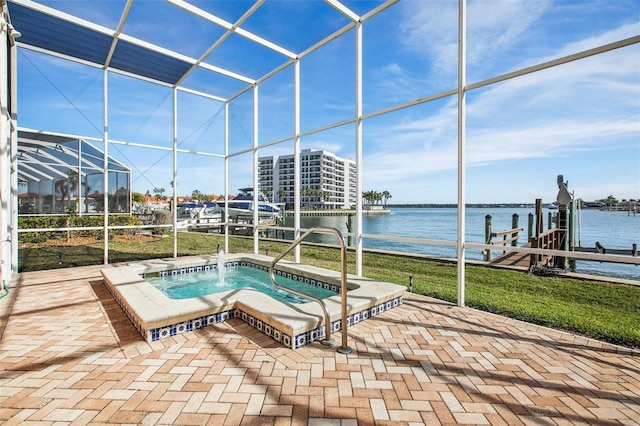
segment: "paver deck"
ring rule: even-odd
[[[20,274],[9,295],[0,301],[0,424],[222,424],[297,425],[435,424],[550,425],[561,424],[640,425],[640,353],[631,350],[419,296],[406,295],[405,305],[349,328],[349,343],[354,353],[345,356],[316,342],[296,351],[281,347],[239,319],[152,343],[144,342],[103,285],[99,266]]]

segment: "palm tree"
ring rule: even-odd
[[[202,201],[203,195],[198,189],[192,191],[192,199],[199,202],[200,201]]]
[[[312,203],[315,199],[316,193],[317,193],[315,188],[310,187],[307,189],[308,203],[308,204],[311,209]]]
[[[372,200],[372,195],[373,191],[365,191],[362,193],[362,197],[364,201],[364,205],[365,204],[369,203],[370,205],[373,201]]]
[[[284,199],[286,195],[286,190],[283,188],[279,188],[277,192],[278,196],[278,198],[279,202],[283,202]]]
[[[383,207],[387,207],[386,206],[388,199],[392,198],[392,196],[390,192],[385,190],[385,191],[382,192],[382,197]]]
[[[326,203],[330,200],[331,196],[332,195],[330,191],[323,190],[322,192],[321,190],[321,196],[324,203]]]
[[[164,195],[165,189],[163,188],[155,188],[153,189],[154,193],[154,195],[157,199],[161,199],[163,200],[167,198]]]
[[[55,192],[61,195],[61,200],[64,206],[64,199],[67,198],[70,204],[71,194],[77,190],[78,186],[78,172],[72,169],[68,169],[67,175],[67,179],[62,179],[55,182]],[[73,206],[69,205],[67,209],[70,214]],[[73,209],[75,213],[75,205]]]
[[[321,198],[321,194],[322,192],[320,188],[314,188],[313,190],[314,202],[318,204],[320,203]]]

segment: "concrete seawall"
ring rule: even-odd
[[[305,210],[300,212],[301,216],[315,217],[330,216],[344,216],[355,215],[356,211],[355,210],[337,209],[332,210]],[[362,212],[363,216],[382,215],[391,214],[391,210],[385,209],[376,209],[372,210],[363,210]],[[294,211],[285,211],[284,214],[289,217],[291,217],[294,215]]]

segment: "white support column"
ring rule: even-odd
[[[9,103],[12,99],[13,86],[7,82],[14,82],[12,73],[16,71],[12,63],[12,50],[16,48],[9,45],[10,37],[8,24],[5,19],[5,10],[0,10],[0,77],[3,84],[0,85],[0,105],[2,112],[0,119],[0,172],[0,205],[2,206],[0,220],[0,264],[2,283],[0,294],[4,294],[4,286],[9,284],[13,272],[17,272],[17,209],[15,200],[17,200],[17,163],[13,146],[17,142],[13,135],[12,127],[15,115]]]
[[[10,63],[9,72],[10,85],[9,92],[11,97],[9,122],[10,126],[9,145],[10,143],[10,161],[12,173],[10,179],[11,194],[12,196],[8,205],[11,216],[11,230],[10,234],[11,240],[11,264],[11,269],[7,272],[11,275],[11,271],[18,272],[18,203],[18,145],[18,104],[17,91],[18,85],[17,60],[17,48],[14,40],[11,44],[9,52]]]
[[[109,248],[109,231],[108,227],[109,223],[109,213],[108,192],[109,188],[108,163],[108,86],[108,72],[105,68],[103,71],[103,140],[104,147],[103,154],[103,171],[104,175],[103,184],[103,199],[104,213],[103,220],[104,258],[103,262],[106,266],[109,262],[109,258],[108,254]]]
[[[173,92],[173,132],[172,136],[173,142],[173,169],[172,190],[173,194],[172,199],[172,212],[173,234],[173,256],[174,258],[178,256],[177,221],[177,190],[178,186],[177,177],[177,165],[178,161],[177,154],[178,145],[177,112],[177,88],[173,87]]]
[[[76,207],[79,216],[83,216],[83,206],[86,205],[84,201],[85,200],[82,196],[83,183],[82,182],[82,161],[81,163],[82,155],[82,140],[78,139],[78,146],[77,165],[78,175],[77,180],[78,178],[77,189],[77,198],[78,202],[76,203]]]
[[[252,185],[254,189],[253,194],[254,199],[253,200],[253,250],[256,255],[259,251],[259,214],[258,201],[259,197],[258,178],[258,143],[259,107],[258,109],[259,96],[258,85],[256,84],[253,90],[253,156],[252,160],[253,176]]]
[[[2,273],[2,285],[8,285],[12,274],[12,270],[16,272],[17,259],[13,258],[13,247],[16,246],[16,241],[13,237],[13,230],[18,222],[13,213],[14,208],[11,202],[13,187],[12,183],[16,163],[12,161],[11,120],[10,112],[8,105],[10,97],[5,84],[0,84],[0,106],[2,113],[0,117],[0,200],[1,213],[0,220],[0,266]],[[8,26],[2,15],[0,34],[0,77],[3,83],[8,81],[10,63],[8,45]],[[0,287],[0,295],[5,293]],[[8,169],[12,172],[7,173]]]
[[[294,234],[293,239],[296,240],[300,235],[300,228],[301,224],[300,215],[300,200],[301,178],[300,143],[301,145],[300,136],[300,60],[296,59],[294,63],[294,164]],[[300,264],[300,244],[294,250],[294,261]]]
[[[228,151],[229,143],[229,103],[225,101],[224,112],[224,182],[224,198],[228,203],[229,195],[228,191],[229,163]],[[229,227],[228,223],[229,221],[228,208],[224,208],[224,215],[223,219],[225,224],[224,227],[224,252],[229,253]]]
[[[356,45],[355,47],[356,63],[355,87],[356,91],[355,98],[356,103],[355,108],[355,144],[356,152],[355,156],[356,166],[356,207],[355,236],[354,240],[356,249],[356,275],[362,276],[362,255],[363,251],[362,230],[362,168],[362,121],[362,43],[362,22],[356,23]]]
[[[466,244],[465,237],[466,229],[465,225],[466,219],[466,209],[465,205],[466,195],[466,169],[465,154],[466,132],[466,122],[465,118],[466,110],[466,0],[459,0],[459,19],[458,23],[459,31],[458,54],[458,224],[457,247],[457,305],[461,307],[465,306],[465,270]]]

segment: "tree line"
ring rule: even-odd
[[[392,196],[389,191],[385,191],[381,192],[370,190],[371,191],[366,191],[362,193],[362,197],[365,203],[365,204],[376,205],[382,203],[383,206],[386,206],[387,202]]]
[[[600,203],[606,206],[629,205],[638,203],[640,200],[632,199],[626,200],[628,199],[617,200],[617,198],[612,195],[610,195],[607,197],[602,199],[598,199],[594,201]]]
[[[362,197],[365,204],[386,206],[387,202],[393,195],[387,190],[381,192],[371,190],[363,192]],[[330,199],[331,192],[314,188],[305,187],[300,189],[300,194],[310,202],[314,200],[318,201],[322,200],[326,202]],[[133,195],[134,201],[138,201],[142,202],[153,195],[155,199],[164,200],[168,200],[164,188],[154,188],[153,191],[147,190],[143,198],[142,194],[134,192]],[[212,196],[201,192],[200,190],[193,190],[191,196],[192,200],[198,202],[206,202],[213,201]],[[281,200],[286,196],[286,189],[280,188],[277,192]],[[272,196],[269,190],[264,189],[262,191],[266,197]]]

